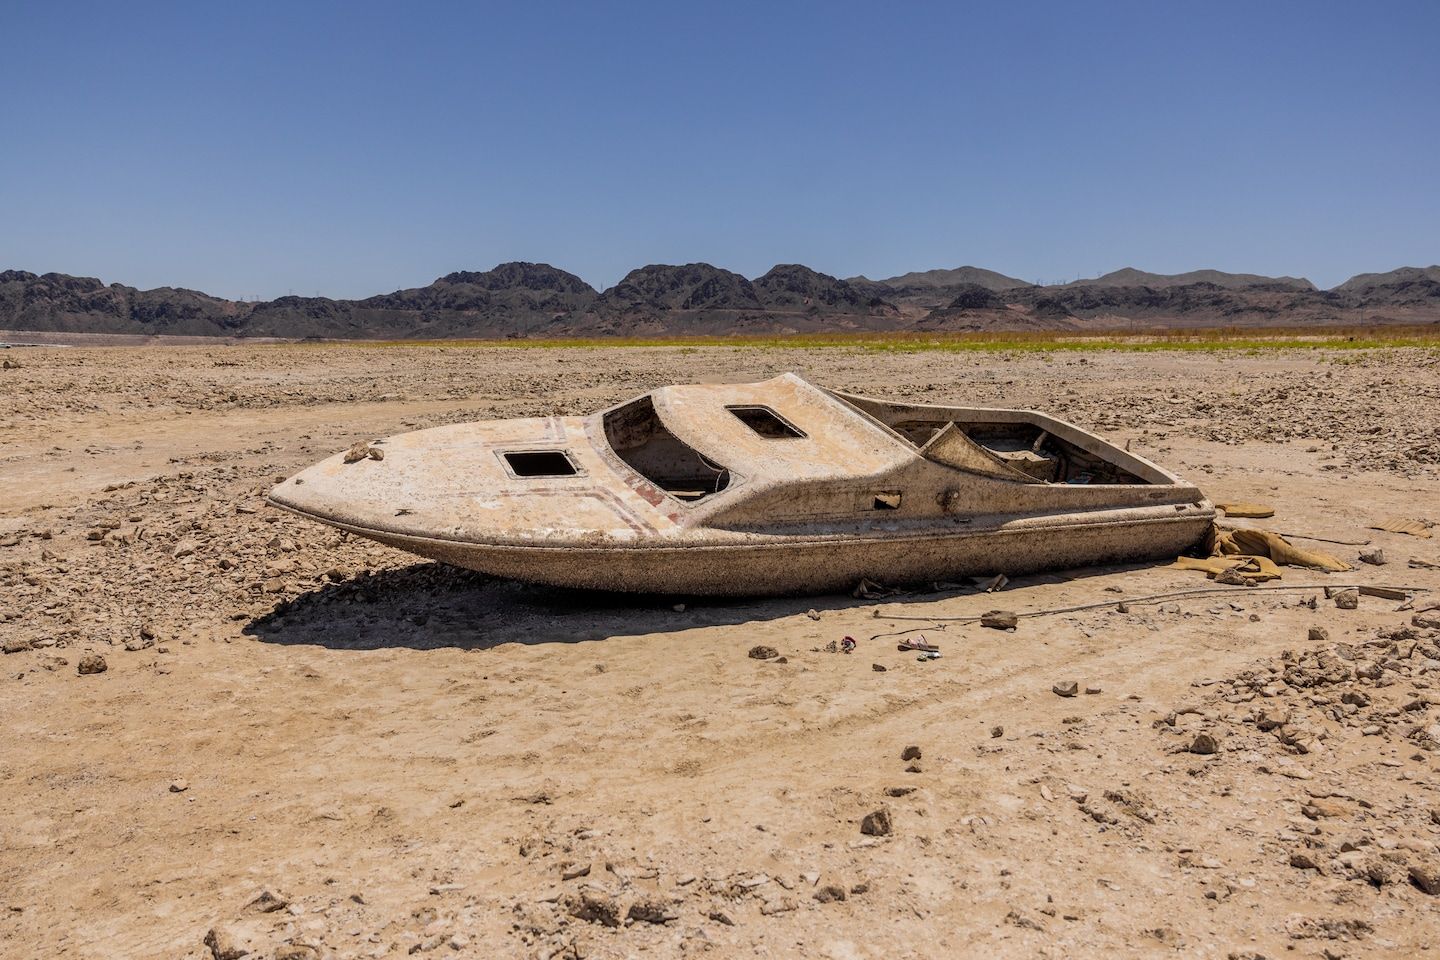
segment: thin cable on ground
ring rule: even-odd
[[[1014,611],[1016,618],[1037,617],[1055,615],[1128,605],[1161,602],[1166,600],[1200,596],[1266,591],[1305,591],[1329,588],[1333,590],[1376,588],[1417,593],[1429,591],[1427,587],[1378,584],[1313,584],[1309,585],[1262,585],[1201,588],[1102,601],[1059,608],[1051,608],[1025,612]],[[963,616],[920,616],[880,614],[877,610],[877,616],[882,619],[930,623],[934,629],[944,629],[945,625],[952,623],[964,624],[978,622],[983,619],[983,615]],[[872,635],[871,640],[913,633],[922,628],[918,627]]]
[[[1358,541],[1333,539],[1285,532],[1281,532],[1276,535],[1293,539],[1303,539],[1313,541],[1335,544],[1353,546],[1367,546],[1373,542],[1369,539]]]

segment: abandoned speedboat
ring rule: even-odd
[[[820,388],[791,373],[755,384],[666,386],[592,416],[503,420],[438,427],[377,440],[371,457],[337,454],[273,488],[269,501],[289,511],[416,554],[502,577],[573,587],[660,593],[753,595],[847,590],[864,578],[888,584],[1173,557],[1199,540],[1214,518],[1214,507],[1195,486],[1070,424],[1035,412],[894,403]]]

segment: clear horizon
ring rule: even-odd
[[[1326,289],[1356,274],[1440,262],[1440,193],[1432,170],[1440,143],[1440,61],[1431,51],[1440,5],[1395,0],[1358,9],[1343,3],[1170,5],[1026,3],[1002,10],[910,7],[898,11],[853,4],[730,5],[707,10],[655,5],[257,4],[216,10],[175,4],[30,4],[7,13],[14,46],[0,68],[9,98],[9,141],[0,151],[0,268],[85,275],[143,288],[179,286],[234,299],[298,294],[358,299],[517,259],[552,263],[602,290],[645,263],[706,262],[751,277],[793,261],[842,278],[974,265],[1031,282],[1067,282],[1129,266],[1160,274],[1205,269],[1303,277]]]

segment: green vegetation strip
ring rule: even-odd
[[[337,344],[378,348],[504,349],[597,348],[729,348],[773,350],[842,348],[876,352],[901,352],[1208,351],[1263,351],[1288,349],[1359,350],[1413,348],[1440,350],[1440,324],[1418,326],[1309,328],[1305,329],[1214,329],[1078,333],[1071,331],[990,333],[917,333],[911,332],[669,337],[608,337],[361,341],[315,341],[310,345],[323,346]]]

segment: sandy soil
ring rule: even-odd
[[[1419,351],[1008,355],[728,349],[392,349],[250,346],[8,351],[0,377],[0,796],[0,955],[11,957],[462,957],[803,956],[842,958],[973,956],[1411,957],[1440,949],[1440,655],[1436,617],[1371,597],[1340,610],[1317,586],[1343,582],[1423,585],[1416,610],[1440,600],[1440,541],[1365,529],[1383,516],[1440,519],[1440,357]],[[1273,502],[1271,528],[1381,546],[1389,563],[1330,576],[1289,569],[1283,591],[1245,592],[1023,620],[1016,631],[919,625],[945,656],[925,663],[875,635],[918,625],[900,618],[1048,608],[1207,585],[1202,575],[1161,567],[1092,569],[1018,580],[1000,594],[910,593],[875,602],[832,596],[747,603],[594,596],[488,580],[352,539],[264,508],[262,494],[278,478],[359,439],[471,418],[586,412],[667,381],[756,379],[788,369],[871,395],[1039,407],[1087,426],[1199,481],[1214,498]],[[891,831],[862,833],[862,821],[883,808]],[[777,647],[786,662],[750,659],[755,644]],[[825,651],[846,634],[860,641],[853,656]],[[1360,546],[1329,548],[1354,563]]]

